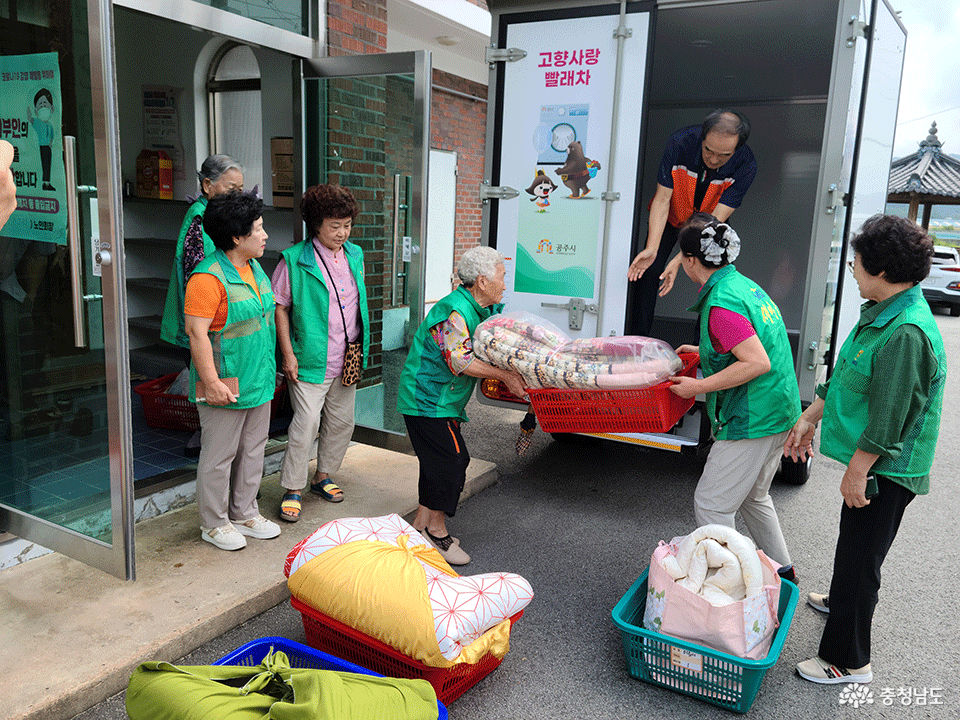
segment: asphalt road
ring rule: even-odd
[[[610,610],[647,565],[658,542],[693,530],[692,496],[702,464],[695,458],[603,441],[557,442],[538,430],[528,454],[518,458],[513,450],[521,413],[487,408],[472,401],[464,436],[472,456],[498,463],[500,483],[463,502],[449,526],[475,560],[463,572],[513,571],[532,582],[536,596],[511,636],[511,650],[500,667],[450,706],[450,717],[456,720],[523,719],[717,718],[727,714],[714,706],[630,678]],[[841,504],[838,488],[842,472],[839,464],[817,457],[806,486],[775,485],[773,492],[783,529],[800,577],[801,600],[779,661],[766,675],[749,717],[757,719],[860,718],[957,718],[960,714],[960,605],[955,574],[960,561],[955,504],[960,492],[960,412],[960,366],[951,368],[930,494],[912,502],[884,568],[884,583],[874,622],[872,703],[857,708],[840,703],[840,686],[816,686],[795,676],[794,664],[815,654],[824,617],[802,603],[807,591],[828,588]],[[226,634],[179,661],[185,664],[208,663],[254,638],[273,635],[304,641],[300,616],[284,603]],[[121,694],[77,716],[75,720],[126,719]],[[960,318],[937,315],[951,362],[960,357]]]

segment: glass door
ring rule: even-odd
[[[134,575],[131,474],[129,470],[129,404],[126,360],[125,307],[122,281],[122,248],[113,247],[121,226],[118,215],[119,181],[110,0],[0,0],[0,137],[13,144],[17,208],[0,234],[0,529],[130,580]]]
[[[295,146],[302,150],[295,186],[301,189],[324,181],[349,187],[362,207],[350,239],[364,250],[371,326],[371,346],[369,362],[357,392],[357,436],[372,444],[391,446],[405,436],[405,426],[396,406],[399,378],[413,334],[423,318],[424,272],[430,102],[431,57],[427,51],[317,59],[299,62],[300,76],[293,84],[301,90],[295,115]]]

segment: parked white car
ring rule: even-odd
[[[934,254],[932,260],[932,265],[960,265],[960,253],[957,248],[949,246],[934,245]]]
[[[931,306],[945,306],[949,308],[951,316],[960,316],[960,255],[955,247],[944,246],[935,246],[931,269],[929,274],[922,284],[923,295]]]

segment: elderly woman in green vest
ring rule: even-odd
[[[460,431],[460,423],[467,421],[465,407],[479,378],[493,378],[503,381],[514,395],[522,398],[525,394],[520,374],[489,365],[472,354],[472,335],[480,323],[501,310],[500,302],[504,291],[504,257],[490,247],[475,247],[464,253],[457,268],[462,285],[435,304],[416,332],[400,381],[398,408],[403,415],[410,439],[419,461],[419,506],[413,524],[451,565],[465,565],[471,558],[447,531],[446,516],[454,517],[470,459]]]
[[[199,263],[216,249],[211,239],[203,229],[202,220],[209,198],[235,190],[243,190],[243,168],[228,155],[219,154],[210,156],[203,162],[197,174],[200,185],[200,194],[188,209],[181,226],[161,323],[161,340],[189,350],[189,340],[184,328],[183,304],[186,281]]]
[[[276,376],[274,302],[269,279],[256,260],[263,255],[268,234],[263,230],[262,201],[251,195],[236,191],[210,198],[203,216],[203,227],[216,248],[194,269],[185,291],[185,330],[189,338],[192,359],[190,400],[197,403],[201,423],[202,443],[197,476],[197,492],[202,539],[223,550],[238,550],[246,546],[245,536],[267,540],[280,534],[279,526],[260,515],[256,498],[263,474],[263,462]]]
[[[927,494],[939,427],[946,372],[946,357],[942,337],[919,285],[928,274],[933,253],[932,241],[913,221],[886,215],[877,215],[867,220],[851,244],[856,256],[848,265],[865,301],[858,322],[842,346],[830,381],[818,387],[814,403],[803,412],[786,441],[783,452],[797,461],[810,457],[817,422],[822,421],[820,452],[846,466],[839,488],[843,499],[830,593],[808,593],[808,604],[828,615],[816,657],[797,664],[797,671],[804,679],[823,684],[871,682],[871,626],[880,586],[880,568],[897,533],[905,508],[918,495]]]
[[[353,223],[361,209],[349,189],[336,185],[320,184],[307,189],[300,203],[301,216],[311,236],[284,251],[273,276],[279,346],[294,413],[288,432],[288,443],[282,466],[280,483],[284,489],[279,517],[291,523],[300,519],[302,492],[307,482],[309,457],[313,443],[317,440],[316,471],[309,484],[312,492],[333,503],[344,500],[343,490],[329,477],[339,469],[353,435],[357,384],[344,376],[348,344],[360,342],[362,369],[369,354],[369,320],[362,248],[349,241]]]
[[[184,328],[184,297],[186,282],[192,272],[203,259],[215,251],[215,246],[203,228],[202,221],[208,200],[212,197],[232,191],[243,189],[243,168],[230,156],[222,154],[210,155],[202,164],[197,175],[200,185],[200,194],[188,209],[181,226],[161,322],[160,336],[162,340],[183,349],[184,364],[190,364],[189,349],[190,343]],[[188,442],[185,453],[193,458],[199,454],[200,436],[197,432]]]
[[[766,554],[781,565],[780,574],[787,579],[794,580],[792,565],[769,489],[779,464],[784,440],[800,413],[799,393],[786,329],[779,309],[760,286],[739,273],[732,263],[740,252],[740,240],[733,228],[706,213],[695,213],[678,232],[682,268],[689,277],[701,286],[697,302],[690,310],[700,313],[700,347],[680,346],[679,352],[699,351],[703,378],[674,377],[673,393],[685,398],[706,393],[706,409],[715,439],[695,492],[695,516],[698,525],[719,524],[735,528],[735,515],[739,511],[754,541]]]

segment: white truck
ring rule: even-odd
[[[838,345],[854,324],[861,301],[856,286],[841,271],[849,252],[847,240],[866,218],[884,210],[907,32],[887,0],[665,0],[637,2],[603,0],[489,0],[492,22],[485,181],[481,187],[484,241],[507,257],[507,309],[532,311],[577,337],[634,335],[636,299],[626,268],[646,242],[647,215],[665,142],[676,129],[698,123],[711,111],[722,106],[743,112],[753,124],[749,142],[760,167],[755,181],[731,220],[744,244],[736,267],[764,287],[782,311],[793,350],[802,403],[812,402],[816,385],[830,372]],[[673,344],[696,343],[695,316],[686,310],[696,299],[696,287],[680,276],[671,293],[659,301],[652,334]],[[702,450],[709,444],[709,425],[698,416],[700,403],[670,433],[616,433],[603,436],[678,453]],[[592,162],[586,188],[560,182],[572,140],[578,141],[585,159]],[[556,184],[545,207],[530,190],[542,172]],[[787,482],[805,483],[809,466],[785,462],[781,474]],[[481,402],[509,402],[496,382],[478,385]]]

